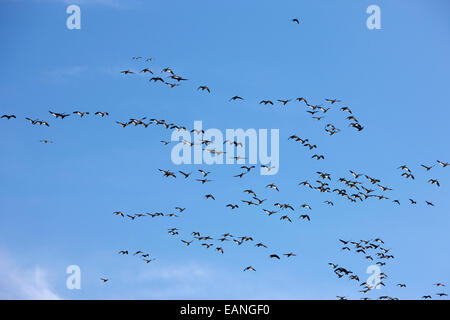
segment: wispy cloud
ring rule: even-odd
[[[51,288],[46,279],[46,274],[44,270],[38,266],[31,269],[21,267],[11,258],[4,252],[0,250],[0,299],[19,299],[42,300],[50,300],[61,299]]]
[[[65,81],[71,78],[81,75],[87,68],[82,66],[72,66],[68,67],[64,67],[51,69],[44,71],[44,78],[53,82],[58,82]]]

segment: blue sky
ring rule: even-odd
[[[0,5],[0,30],[2,73],[0,80],[0,114],[15,114],[18,119],[0,119],[1,148],[0,169],[0,298],[130,299],[334,299],[337,294],[359,300],[358,285],[347,279],[338,279],[326,263],[335,262],[352,270],[365,280],[368,263],[360,254],[342,252],[338,238],[355,240],[381,238],[396,258],[381,269],[389,275],[385,288],[366,295],[375,298],[385,294],[409,300],[443,291],[431,285],[437,282],[450,284],[448,247],[450,222],[448,190],[450,169],[439,166],[435,160],[450,161],[448,142],[448,83],[450,47],[449,1],[266,1],[122,1],[118,0],[74,1],[43,0],[39,1],[1,0]],[[170,159],[171,146],[162,146],[159,140],[170,140],[170,131],[156,126],[123,129],[114,122],[145,116],[165,120],[192,128],[194,119],[203,121],[203,128],[255,128],[280,129],[280,170],[275,176],[260,176],[255,170],[240,180],[232,177],[241,171],[238,165],[173,165]],[[331,172],[334,186],[338,177],[350,178],[349,169],[379,178],[392,189],[390,196],[401,201],[400,206],[388,201],[369,200],[355,205],[333,194],[323,194],[297,186],[302,180],[316,181],[316,171]],[[225,242],[223,256],[196,243],[187,248],[179,239],[191,240],[192,230],[215,237],[226,232],[249,236],[268,245],[268,249],[255,248],[252,242],[239,247]],[[265,208],[272,209],[273,202],[286,202],[295,205],[294,224],[279,221],[279,214],[267,217],[260,208],[242,206],[233,212],[224,206],[247,198],[242,190],[252,188],[261,198],[268,198]],[[325,98],[341,98],[321,122],[311,119],[302,103],[290,102],[285,108],[258,105],[261,99],[293,99],[304,96],[314,104],[326,104]],[[148,76],[119,74],[124,69],[139,71],[147,66],[157,74],[167,66],[189,80],[177,89],[147,82]],[[214,181],[203,186],[192,179],[163,179],[158,169],[193,171],[205,167]],[[113,216],[112,211],[121,210],[130,214],[159,211],[172,212],[175,206],[187,207],[181,218],[144,218],[134,221]],[[315,161],[308,150],[287,139],[292,133],[310,139],[327,159]],[[75,264],[82,268],[82,290],[66,289],[66,267]],[[81,30],[66,29],[66,6],[77,3],[81,9]],[[374,3],[380,6],[382,30],[368,30],[366,8]],[[349,106],[364,128],[360,133],[349,127],[340,106]],[[76,110],[92,112],[85,118],[54,119],[47,110],[71,113]],[[119,250],[149,252],[156,260],[148,265],[134,256],[118,256]],[[297,220],[302,202],[311,204],[311,222]],[[413,182],[400,176],[399,165],[408,164],[416,178]],[[323,131],[326,120],[343,130],[331,137]],[[298,256],[273,262],[268,255],[294,252]],[[24,118],[48,120],[50,128],[29,125]],[[168,227],[180,227],[180,237],[167,235]],[[153,57],[153,62],[133,61],[133,56]],[[211,95],[196,90],[199,85],[209,85]],[[95,111],[109,111],[110,117],[93,117]],[[228,102],[234,94],[246,98],[244,102]],[[256,273],[241,272],[248,264],[258,269]],[[279,186],[280,193],[264,187],[271,182]],[[439,188],[426,182],[435,177],[442,183]],[[429,172],[420,167],[421,163],[437,165]],[[205,193],[214,193],[216,201],[203,200]],[[418,200],[417,206],[408,205],[408,197]],[[432,201],[436,207],[426,207],[424,200]],[[40,144],[41,139],[53,140],[52,144]],[[295,17],[302,19],[299,25],[290,22]],[[407,283],[407,288],[396,288],[397,283]],[[103,285],[99,277],[112,278]],[[332,199],[334,208],[322,203]]]

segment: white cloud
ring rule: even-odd
[[[9,257],[5,253],[0,251],[0,299],[17,299],[44,300],[61,299],[50,287],[46,279],[46,275],[44,270],[38,266],[31,269],[28,269],[20,267]]]

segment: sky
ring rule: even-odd
[[[0,121],[0,291],[0,299],[335,299],[337,295],[360,299],[359,284],[347,278],[338,279],[328,264],[333,262],[352,270],[363,280],[371,276],[365,271],[372,263],[356,252],[343,252],[339,240],[382,239],[395,257],[380,269],[389,276],[384,287],[365,295],[372,298],[387,295],[404,299],[419,299],[424,295],[447,291],[433,286],[437,281],[449,285],[450,167],[443,168],[435,160],[450,161],[448,142],[448,83],[450,47],[450,3],[444,0],[352,1],[179,1],[108,0],[76,1],[40,0],[0,0],[0,32],[2,71],[0,79],[0,114],[16,114],[16,119]],[[174,164],[171,160],[172,143],[164,147],[159,140],[170,140],[171,131],[155,125],[122,128],[114,122],[146,116],[192,128],[195,120],[202,121],[204,129],[279,129],[279,169],[276,175],[261,175],[255,169],[241,179],[232,176],[241,172],[240,165]],[[339,177],[352,178],[349,170],[375,177],[394,190],[385,193],[390,199],[351,203],[333,193],[324,194],[297,185],[300,181],[317,181],[316,171],[331,172],[333,188]],[[251,236],[256,240],[239,246],[223,242],[224,254],[201,246],[197,240],[188,247],[179,240],[192,240],[191,231],[215,237],[228,232],[237,236]],[[339,98],[320,122],[311,118],[304,104],[292,100],[283,108],[278,102],[272,107],[258,104],[261,99],[293,99],[305,96],[310,103],[330,106],[324,98]],[[151,77],[138,72],[145,67],[166,78],[160,71],[167,66],[188,80],[175,88],[147,81]],[[133,221],[112,214],[118,210],[131,214],[162,211],[169,214],[177,206],[188,208],[178,217],[139,218]],[[289,203],[295,206],[292,224],[279,219],[283,211],[269,217],[262,212],[262,208],[272,209],[275,202]],[[81,8],[81,30],[68,30],[66,8],[73,3]],[[366,7],[375,4],[381,8],[381,30],[368,30]],[[287,137],[294,134],[314,142],[325,160],[310,159],[313,153]],[[68,266],[77,265],[81,271],[81,290],[66,287]],[[257,207],[248,207],[240,202],[249,198],[242,191],[249,188],[268,201]],[[348,126],[342,106],[348,106],[365,129],[359,132]],[[163,178],[158,169],[193,172],[191,178]],[[298,219],[303,202],[311,205],[310,222]],[[156,260],[148,264],[131,252],[146,251]],[[200,185],[198,169],[210,171],[210,183]],[[323,129],[329,121],[342,131],[330,137]],[[416,180],[402,178],[400,165],[408,165]],[[50,127],[31,125],[24,117],[49,121]],[[268,254],[293,252],[298,256],[273,260]],[[64,120],[55,119],[48,110],[73,114]],[[180,235],[170,236],[166,230],[179,227]],[[226,209],[226,203],[239,203],[239,210]],[[99,118],[92,113],[107,110],[109,117]],[[71,113],[77,110],[91,112],[82,118]],[[196,89],[201,85],[209,86],[211,94]],[[215,194],[216,201],[203,199],[206,193]],[[427,183],[428,179],[439,179],[440,187]],[[245,100],[229,102],[234,95],[244,96]],[[135,70],[135,75],[122,75],[120,70]],[[419,164],[435,165],[428,173]],[[268,246],[267,250],[253,245],[260,241]],[[265,188],[274,182],[281,191]],[[241,271],[251,264],[257,272]],[[129,250],[129,256],[118,255],[119,250]],[[407,283],[407,288],[397,288],[396,283]],[[334,207],[323,203],[326,199],[334,202]],[[434,207],[426,206],[424,201],[433,201]],[[419,202],[410,206],[409,197]],[[39,143],[46,138],[54,143]],[[101,277],[111,279],[103,284]],[[145,57],[136,62],[134,56]]]

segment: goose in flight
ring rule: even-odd
[[[262,210],[269,215],[269,216],[274,214],[278,211],[272,211],[265,209]]]
[[[324,159],[324,155],[319,155],[315,154],[311,157],[314,158],[318,159],[316,160]]]
[[[299,24],[300,22],[298,18],[293,18],[291,21],[295,23]]]
[[[268,257],[273,258],[280,260],[280,257],[276,254],[272,254]]]
[[[339,102],[341,102],[341,100],[333,99],[325,99],[326,101],[331,103],[332,104]]]
[[[108,116],[109,116],[109,113],[107,112],[101,112],[99,111],[94,114],[96,115],[100,115],[101,117]]]
[[[288,102],[292,101],[289,99],[285,100],[281,99],[276,100],[281,103],[281,105],[282,103],[284,107]]]
[[[203,173],[201,174],[205,177],[212,172],[207,172],[201,169],[197,170],[201,173]]]
[[[152,82],[152,81],[156,83],[158,81],[163,82],[161,83],[165,83],[165,81],[160,77],[153,77],[148,81]]]
[[[191,240],[190,242],[183,240],[180,241],[182,242],[188,246],[194,241]]]
[[[242,178],[246,173],[247,172],[242,172],[244,173],[241,173],[237,175],[233,176],[234,177]]]
[[[134,74],[135,73],[129,70],[125,70],[123,71],[119,72],[126,75],[130,74]]]
[[[162,172],[164,177],[171,177],[176,178],[176,175],[174,174],[175,173],[168,170],[157,169],[161,172]]]
[[[81,118],[84,117],[84,116],[89,114],[89,112],[84,112],[76,111],[72,113],[75,114],[76,114],[80,116]]]
[[[213,180],[203,179],[197,179],[195,180],[201,182],[201,184],[204,184],[208,182],[211,182]]]
[[[253,195],[255,198],[257,196],[255,192],[249,189],[245,190],[243,192]]]
[[[327,179],[331,181],[331,174],[327,173],[319,172],[315,172],[323,179]]]
[[[392,189],[388,187],[385,187],[379,184],[378,183],[378,187],[380,187],[382,191],[392,191]]]
[[[270,184],[265,187],[270,188],[277,190],[279,193],[279,191],[278,187],[274,184]]]
[[[255,205],[256,207],[257,204],[251,201],[244,200],[240,200],[244,203],[245,203],[250,206],[253,205]]]
[[[9,115],[5,114],[0,117],[2,118],[7,118],[5,119],[10,120],[12,118],[16,119],[16,116],[12,114],[13,115]]]
[[[54,118],[59,118],[64,119],[66,117],[70,116],[69,114],[59,113],[54,112],[50,111],[48,112],[54,116],[56,117]]]
[[[432,167],[435,167],[433,166],[428,166],[421,164],[422,167],[426,169],[426,171],[428,171],[432,169]]]
[[[270,172],[272,169],[276,168],[276,166],[270,166],[270,167],[266,165],[261,165],[261,168],[265,168],[266,170]]]
[[[282,254],[288,258],[289,258],[297,255],[291,252],[290,253]]]
[[[155,260],[156,259],[143,259],[144,262],[148,264],[149,263]]]
[[[310,219],[309,215],[299,215],[301,216],[298,218],[304,219],[308,219],[306,220],[310,221]]]
[[[206,133],[204,132],[206,131],[202,130],[193,129],[190,131],[191,133],[194,132],[199,135],[202,134]]]
[[[153,74],[153,73],[150,69],[146,68],[143,69],[139,72],[142,73],[148,73]]]
[[[262,243],[258,243],[254,246],[259,247],[267,248],[267,246]]]
[[[262,100],[258,103],[261,104],[267,105],[268,104],[273,105],[273,102],[270,100]]]
[[[439,181],[436,179],[429,179],[428,182],[432,184],[436,184],[439,188],[440,186]]]
[[[450,163],[447,162],[445,163],[439,160],[436,161],[441,165],[441,166],[445,168],[446,167],[450,165]]]
[[[197,90],[208,91],[206,92],[210,93],[210,91],[209,87],[205,86],[199,86]]]
[[[355,128],[359,131],[361,131],[365,128],[362,126],[358,123],[350,123],[349,127],[350,126]]]
[[[101,282],[102,280],[104,284],[105,283],[109,281],[109,279],[105,278],[100,278]]]
[[[179,82],[182,81],[184,81],[189,80],[176,75],[171,75],[169,78],[173,79]]]
[[[258,202],[258,205],[260,205],[265,201],[268,199],[260,199],[256,197],[254,197],[252,198]]]
[[[286,220],[292,223],[291,219],[287,216],[285,216],[287,215],[283,216],[279,219],[282,220]]]
[[[161,73],[165,72],[166,73],[174,74],[173,70],[169,69],[171,68],[165,67],[167,68],[162,69]]]
[[[347,112],[351,114],[352,114],[352,111],[347,107],[343,107],[339,109],[342,111]]]
[[[123,217],[124,217],[124,214],[120,211],[116,211],[112,213],[115,215],[119,215]]]
[[[207,199],[210,199],[215,200],[215,198],[212,194],[209,194],[205,195],[206,200]]]
[[[229,101],[243,100],[245,99],[239,96],[233,96]]]
[[[246,271],[250,271],[248,270],[252,271],[256,271],[256,269],[254,267],[250,266],[246,267],[243,271],[245,272]]]
[[[115,122],[123,127],[121,128],[124,128],[130,124],[131,123],[126,122],[128,123],[124,123],[117,121]]]
[[[414,175],[410,173],[405,172],[400,175],[403,176],[408,179],[409,178],[413,179],[413,180],[415,179]]]
[[[216,250],[222,254],[224,253],[224,252],[223,248],[219,247],[217,247]]]
[[[246,169],[248,173],[252,168],[253,170],[255,168],[255,166],[251,166],[249,167],[244,165],[244,166],[239,167],[242,169]]]
[[[409,172],[411,172],[411,170],[405,165],[401,165],[403,166],[398,167],[398,169],[405,170]]]

